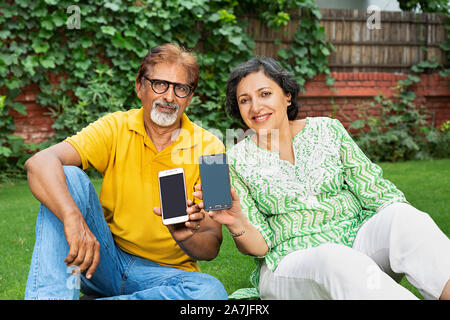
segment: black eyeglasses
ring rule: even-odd
[[[151,79],[144,75],[143,77],[148,80],[151,84],[152,89],[155,93],[160,94],[161,94],[165,93],[168,89],[170,85],[173,85],[175,95],[180,98],[184,98],[190,95],[193,90],[193,88],[191,85],[187,84],[172,82],[164,80],[156,79]]]

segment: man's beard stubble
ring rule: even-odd
[[[174,103],[167,102],[155,101],[153,104],[152,109],[150,113],[150,117],[153,122],[160,126],[165,127],[172,126],[170,125],[174,124],[177,119],[179,107],[178,104]],[[167,106],[174,109],[174,112],[170,113],[167,113],[159,111],[157,107],[160,105],[165,106]]]

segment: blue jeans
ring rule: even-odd
[[[186,271],[160,265],[142,258],[126,253],[116,246],[109,228],[104,218],[103,211],[94,188],[87,175],[79,168],[72,166],[63,166],[69,190],[91,231],[100,243],[100,262],[95,272],[89,281],[84,274],[72,274],[73,268],[67,267],[64,260],[70,250],[65,238],[63,224],[49,209],[41,204],[36,224],[36,239],[25,294],[25,299],[78,299],[80,291],[85,294],[99,296],[103,299],[136,300],[181,299],[185,300],[198,299],[211,299],[220,300],[229,298],[222,284],[216,278],[203,273]]]

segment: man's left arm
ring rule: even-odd
[[[175,239],[185,253],[194,259],[199,260],[212,260],[218,255],[222,241],[222,228],[220,224],[209,217],[204,211],[199,208],[198,204],[194,204],[188,199],[188,208],[189,220],[185,222],[185,226],[191,234],[186,237],[183,241],[178,241]]]
[[[194,203],[189,198],[187,211],[189,218],[188,222],[167,226],[173,238],[184,252],[192,258],[196,260],[212,260],[218,255],[221,243],[222,243],[222,230],[221,225],[213,220],[201,210],[199,209],[198,205]],[[152,209],[156,215],[161,216],[161,210],[158,206]]]

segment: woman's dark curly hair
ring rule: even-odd
[[[242,79],[252,73],[263,71],[265,75],[277,83],[286,95],[290,93],[291,95],[291,104],[287,109],[288,120],[295,120],[300,106],[296,99],[300,91],[300,87],[295,78],[274,59],[266,57],[256,57],[236,67],[231,73],[228,79],[226,91],[226,103],[229,114],[233,117],[242,120],[240,113],[236,95],[237,87]]]

